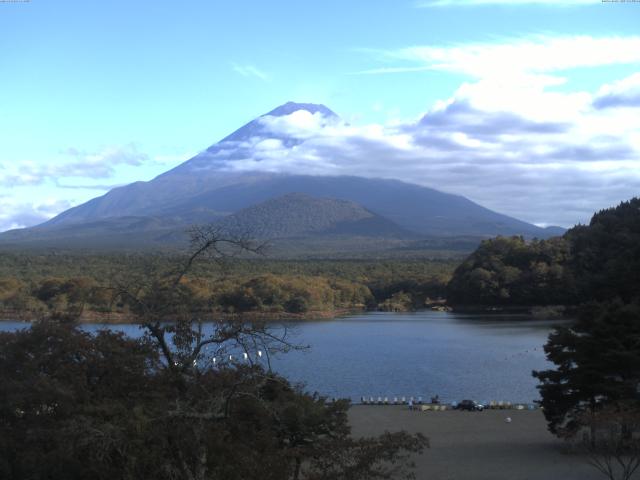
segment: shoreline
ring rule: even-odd
[[[228,321],[264,321],[275,322],[280,321],[287,322],[321,320],[328,320],[368,312],[367,310],[357,309],[339,309],[328,311],[311,311],[303,313],[273,312],[254,312],[232,313],[214,312],[206,316],[205,321],[223,320]],[[141,324],[136,316],[128,313],[116,312],[104,312],[86,311],[81,313],[78,319],[79,324]],[[30,323],[43,318],[51,318],[51,312],[43,313],[24,311],[15,311],[5,310],[0,312],[0,322],[19,322]]]
[[[552,318],[565,318],[572,315],[574,307],[567,305],[450,305],[449,308],[455,313],[484,314],[527,315],[537,318],[541,317]]]
[[[390,312],[378,309],[354,308],[347,308],[332,310],[314,310],[303,313],[277,312],[265,312],[253,311],[238,313],[213,312],[205,316],[204,321],[222,320],[227,321],[238,321],[297,322],[306,321],[329,320],[366,313],[417,313],[422,311],[431,312],[448,312],[462,314],[483,315],[522,315],[531,320],[547,320],[570,319],[571,307],[559,306],[518,306],[514,307],[490,306],[471,306],[436,308],[428,306],[423,309]],[[129,313],[119,312],[109,312],[83,311],[78,318],[78,324],[141,324],[136,316]],[[10,310],[0,310],[0,322],[8,322],[12,321],[28,323],[53,316],[51,312],[41,312]]]

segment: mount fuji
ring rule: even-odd
[[[219,222],[221,226],[257,224],[257,236],[268,238],[301,238],[325,234],[337,238],[391,238],[413,242],[424,237],[488,237],[498,235],[519,235],[542,238],[561,233],[562,229],[552,227],[545,229],[485,208],[464,197],[397,180],[355,175],[336,175],[315,171],[316,159],[300,153],[305,144],[313,142],[313,129],[289,132],[292,121],[330,127],[341,119],[324,105],[289,102],[255,119],[187,161],[147,182],[137,182],[113,189],[104,195],[72,208],[38,226],[6,232],[0,236],[0,245],[88,247],[93,248],[144,248],[185,243],[185,229],[194,224]],[[341,158],[332,158],[330,162],[339,163]]]

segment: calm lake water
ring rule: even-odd
[[[550,331],[559,321],[532,320],[522,316],[498,315],[475,315],[425,311],[413,313],[370,313],[331,320],[289,323],[289,338],[294,342],[310,346],[309,350],[291,352],[272,359],[273,368],[294,382],[305,382],[307,389],[332,397],[348,397],[358,401],[362,397],[422,396],[426,400],[437,393],[444,402],[470,398],[483,402],[498,400],[528,403],[539,397],[530,371],[549,368],[542,348]],[[93,331],[106,327],[121,330],[132,336],[141,335],[138,325],[85,325],[86,330]],[[26,327],[24,323],[0,321],[0,331]]]

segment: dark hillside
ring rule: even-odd
[[[516,305],[575,304],[593,300],[603,301],[619,298],[626,302],[640,299],[640,198],[634,198],[613,208],[606,209],[594,214],[589,224],[576,226],[562,236],[543,241],[525,241],[522,237],[500,238],[485,241],[457,268],[448,287],[448,300],[455,305]]]
[[[382,217],[371,212],[354,202],[325,198],[315,198],[301,193],[293,193],[284,196],[271,199],[259,204],[242,210],[221,220],[217,224],[226,231],[236,235],[250,232],[252,237],[264,239],[283,238],[314,234],[341,234],[374,236],[378,237],[391,236],[410,238],[412,234]]]

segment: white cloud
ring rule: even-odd
[[[266,73],[253,65],[241,65],[234,63],[232,65],[232,70],[244,77],[252,77],[257,78],[263,81],[270,81],[270,76]]]
[[[415,46],[386,51],[370,52],[378,55],[381,60],[408,62],[408,64],[367,70],[358,73],[387,73],[426,70],[437,70],[464,74],[477,78],[501,78],[507,81],[522,79],[530,79],[533,74],[555,73],[574,68],[604,66],[640,63],[640,36],[612,37],[595,37],[584,35],[555,37],[549,36],[539,36],[523,40],[505,40],[495,43],[473,43],[458,45],[436,46]],[[546,77],[546,81],[556,82],[561,81]]]
[[[254,147],[255,149],[263,151],[276,150],[281,150],[283,147],[283,143],[280,139],[268,138],[266,139],[262,139],[257,142]]]
[[[441,70],[465,74],[469,77],[450,98],[437,102],[421,119],[384,124],[356,125],[300,110],[284,116],[264,116],[246,138],[220,143],[198,167],[237,171],[263,171],[299,174],[342,175],[393,178],[463,195],[489,208],[538,224],[560,224],[565,226],[587,221],[593,212],[640,193],[640,72],[591,92],[570,91],[571,77],[565,70],[582,67],[640,64],[640,36],[598,38],[581,36],[554,38],[539,37],[501,43],[479,43],[468,45],[413,47],[377,53],[379,60],[403,64],[377,70]],[[135,166],[154,161],[131,145],[89,152],[68,149],[66,163],[43,165],[26,162],[0,165],[0,185],[38,185],[44,181],[70,177],[110,177],[116,165]],[[49,215],[42,206],[15,205],[3,202],[4,216],[0,216],[0,227],[25,225],[35,219]]]
[[[298,110],[288,115],[278,116],[273,116],[267,115],[260,117],[259,122],[271,132],[290,138],[301,139],[308,138],[317,134],[324,127],[340,122],[334,118],[328,118],[324,116],[319,112],[314,113],[304,110]]]
[[[39,202],[31,203],[17,200],[13,197],[0,197],[0,231],[4,231],[17,228],[22,228],[39,224],[53,217],[60,212],[69,208],[73,205],[71,201],[49,198]]]
[[[108,178],[114,175],[116,167],[120,165],[139,166],[153,161],[147,154],[140,152],[133,143],[121,146],[110,146],[96,152],[87,152],[71,147],[60,153],[69,160],[61,163],[50,162],[45,164],[29,161],[0,163],[0,185],[8,187],[31,185],[38,185],[48,180],[56,182],[63,178]]]
[[[147,154],[139,152],[135,144],[131,143],[123,146],[113,146],[107,147],[97,152],[88,152],[79,150],[74,148],[70,148],[63,152],[74,159],[72,162],[60,165],[58,169],[63,176],[74,176],[83,177],[87,176],[98,177],[110,177],[114,172],[114,166],[121,165],[139,166],[150,160]]]
[[[570,226],[579,221],[585,222],[595,210],[615,204],[640,193],[640,125],[637,121],[638,112],[628,108],[595,108],[594,100],[608,94],[625,95],[636,86],[637,77],[633,76],[602,89],[596,94],[585,92],[572,93],[548,90],[555,82],[534,75],[531,82],[495,84],[486,79],[463,84],[450,99],[438,103],[419,120],[383,125],[375,124],[358,126],[301,111],[287,116],[263,119],[263,137],[253,139],[239,157],[232,149],[216,152],[217,168],[236,171],[263,170],[273,172],[328,175],[353,175],[399,179],[466,196],[490,208],[534,223]],[[295,144],[288,144],[283,138],[297,138]]]
[[[594,107],[602,109],[606,108],[625,107],[640,107],[640,72],[619,81],[609,85],[605,85],[600,88],[594,102]]]

